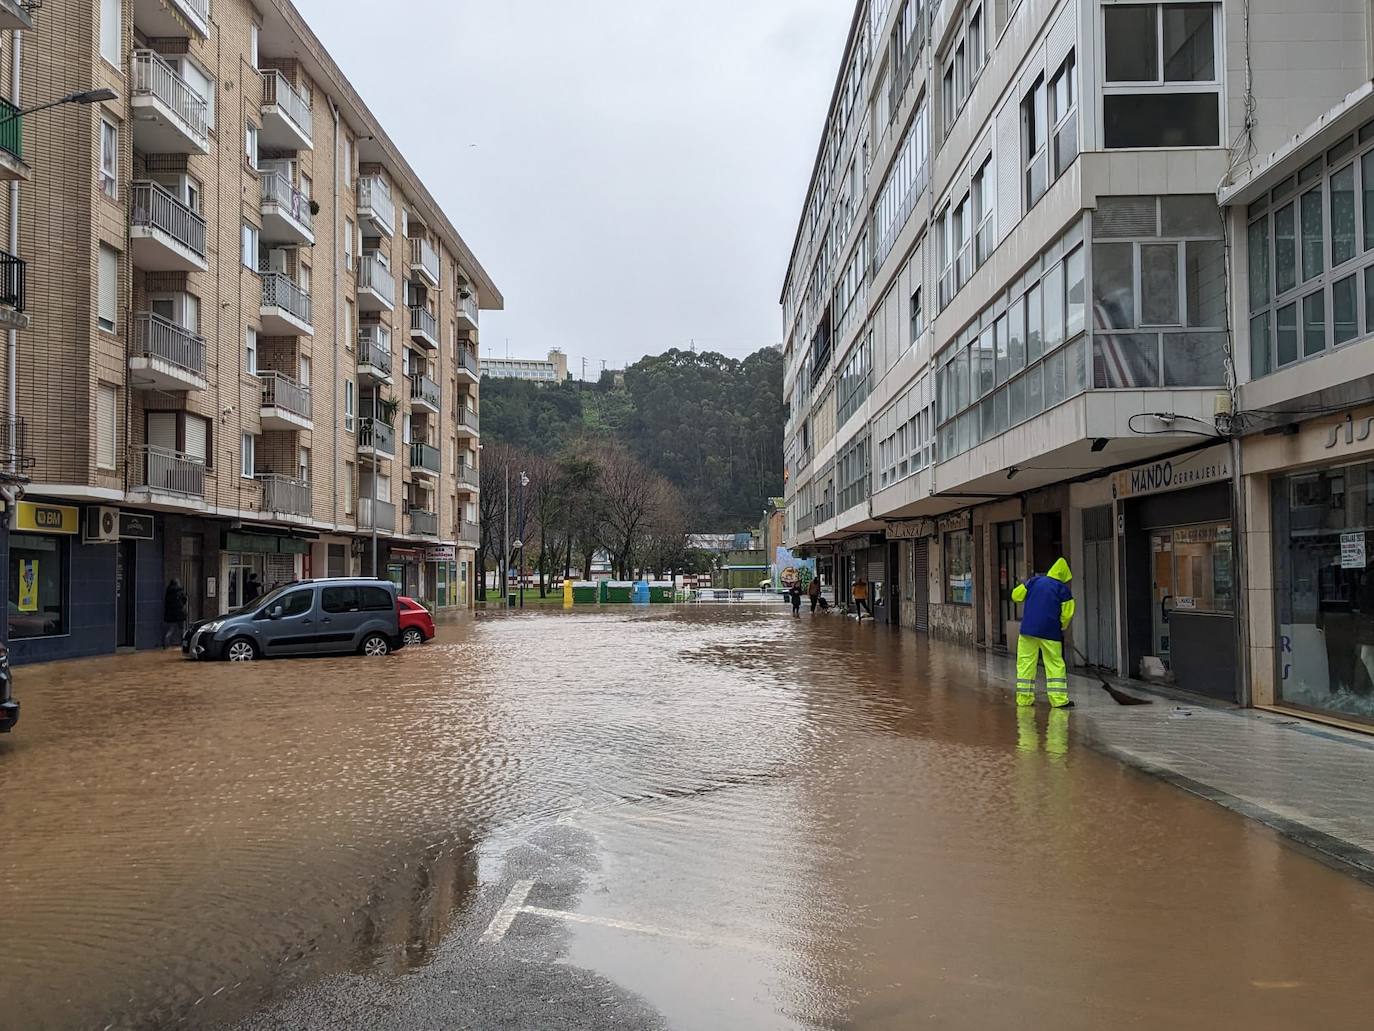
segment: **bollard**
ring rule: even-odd
[[[563,604],[564,608],[569,608],[573,607],[574,603],[573,584],[570,578],[565,578],[563,584]]]

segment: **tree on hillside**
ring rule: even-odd
[[[559,469],[556,462],[539,455],[527,455],[524,467],[531,481],[527,489],[527,503],[533,523],[533,530],[538,534],[537,563],[539,582],[539,595],[541,599],[547,596],[546,574],[551,571],[550,544],[561,537],[561,499]]]
[[[613,565],[622,580],[630,577],[635,554],[663,489],[663,479],[646,468],[625,449],[613,444],[598,449],[596,459],[600,468],[600,491],[604,504],[603,521],[604,544],[611,556]]]
[[[588,453],[586,444],[578,442],[568,448],[558,462],[558,489],[561,505],[565,553],[564,576],[571,576],[574,557],[578,558],[582,579],[591,579],[591,563],[602,542],[602,520],[603,500],[600,492],[601,466]]]
[[[517,379],[495,378],[484,382],[482,392],[482,429],[484,438],[517,447],[532,453],[550,455],[558,453],[564,441],[582,431],[584,420],[581,392],[571,383],[541,384]]]

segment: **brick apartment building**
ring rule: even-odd
[[[470,605],[477,513],[479,309],[501,309],[502,295],[416,174],[289,0],[78,0],[40,7],[0,0],[2,73],[9,84],[18,49],[21,107],[95,88],[114,90],[117,100],[57,107],[28,117],[12,154],[0,120],[0,175],[20,175],[18,244],[27,290],[11,318],[32,323],[18,333],[14,407],[5,450],[29,481],[3,543],[11,652],[19,662],[158,645],[165,585],[174,577],[186,585],[193,617],[228,611],[259,590],[306,575],[390,575],[410,594],[441,607]],[[0,274],[0,330],[12,283]],[[10,197],[0,197],[0,218],[8,218]]]

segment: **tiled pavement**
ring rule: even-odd
[[[1070,683],[1075,703],[1072,726],[1080,739],[1102,752],[1263,823],[1316,852],[1318,856],[1374,885],[1374,738],[1270,712],[1187,701],[1149,691],[1137,683],[1112,679],[1113,685],[1154,702],[1147,706],[1119,706],[1091,677],[1073,676]],[[988,670],[1010,688],[1015,679],[1009,659],[987,656]]]

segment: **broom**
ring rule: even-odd
[[[1090,663],[1086,656],[1075,646],[1071,645],[1072,649],[1082,662],[1085,668],[1091,670],[1094,677],[1098,680],[1100,685],[1112,698],[1117,704],[1125,706],[1152,704],[1152,700],[1134,696],[1124,692],[1112,686],[1101,672],[1100,668]]]

